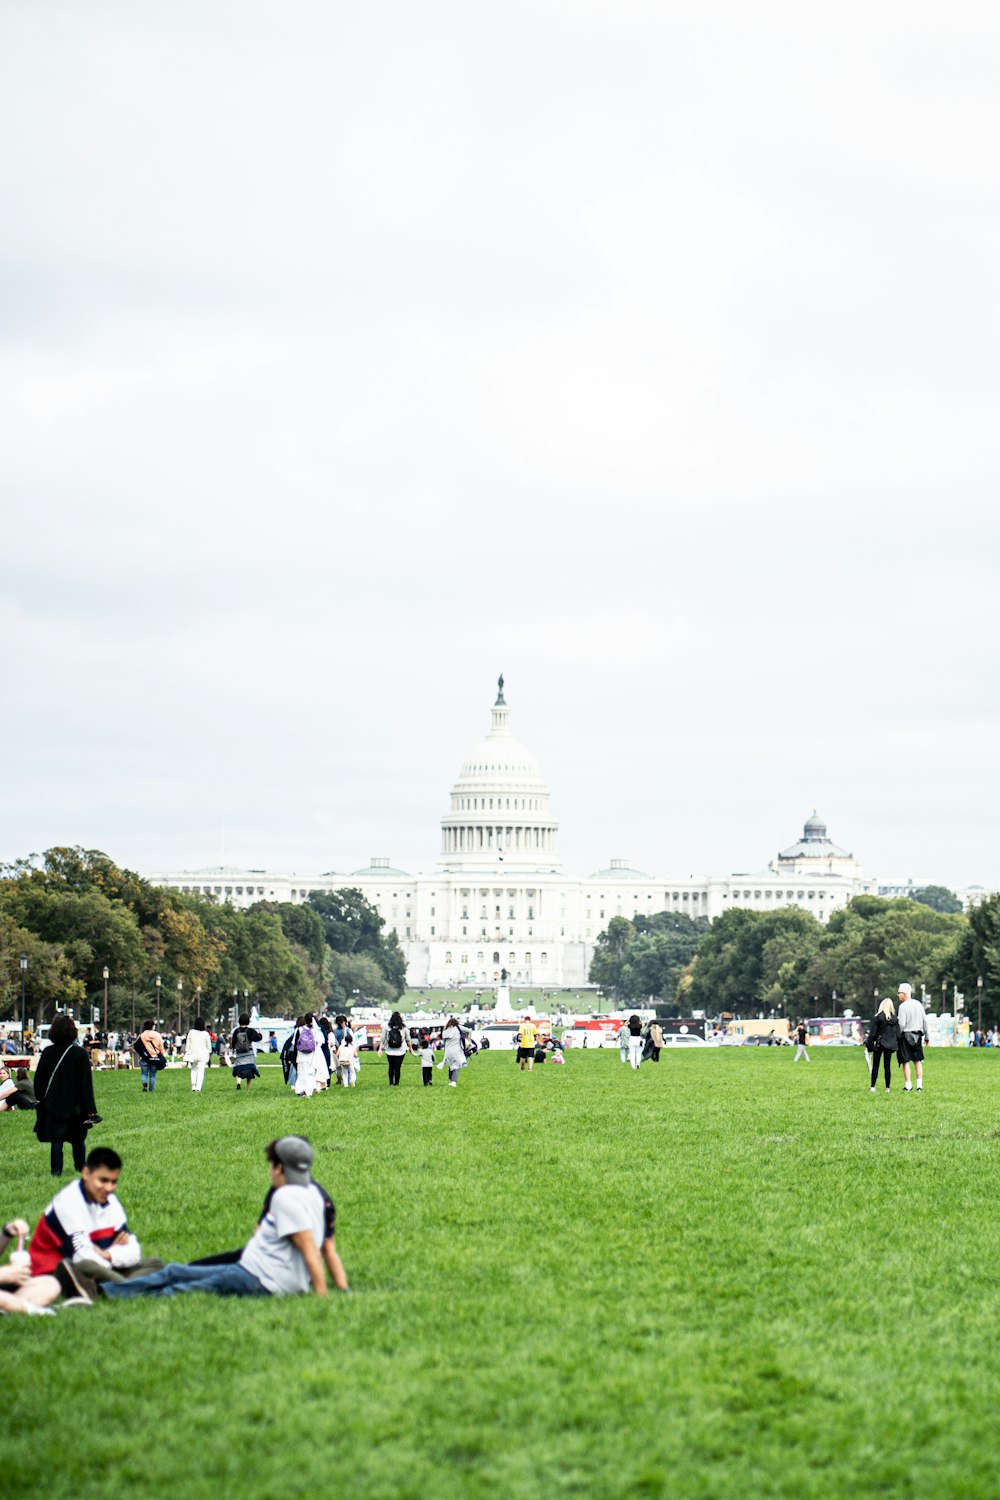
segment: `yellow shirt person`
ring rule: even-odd
[[[519,1028],[518,1039],[519,1045],[518,1054],[521,1071],[524,1071],[526,1062],[529,1073],[533,1070],[534,1048],[538,1029],[532,1022],[530,1016],[526,1015]]]

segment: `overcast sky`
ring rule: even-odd
[[[0,786],[0,859],[78,842],[145,872],[220,862],[311,872],[352,869],[383,853],[410,869],[434,866],[451,784],[483,733],[502,670],[515,733],[537,756],[550,786],[567,868],[585,874],[617,856],[664,875],[762,869],[816,808],[868,873],[1000,885],[997,557],[1000,18],[981,4],[713,4],[711,0],[263,4],[5,0],[0,11],[0,456],[5,725]]]

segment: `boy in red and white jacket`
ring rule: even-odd
[[[29,1246],[32,1276],[51,1274],[62,1261],[69,1260],[85,1268],[88,1274],[110,1280],[120,1280],[124,1274],[134,1273],[141,1260],[141,1245],[129,1229],[125,1212],[116,1194],[122,1163],[120,1156],[109,1147],[95,1147],[88,1155],[80,1177],[58,1192],[37,1223]]]

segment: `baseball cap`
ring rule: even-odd
[[[273,1148],[275,1157],[282,1163],[286,1180],[290,1185],[308,1185],[311,1180],[311,1168],[314,1158],[313,1148],[306,1139],[296,1136],[286,1136],[276,1141]]]

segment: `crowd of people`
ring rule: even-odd
[[[333,1086],[355,1087],[361,1066],[362,1038],[350,1025],[345,1015],[338,1015],[333,1019],[308,1012],[297,1018],[294,1026],[279,1054],[285,1081],[298,1096],[310,1097]],[[470,1031],[464,1030],[454,1015],[440,1028],[410,1028],[399,1011],[393,1011],[374,1050],[386,1060],[389,1087],[399,1087],[405,1060],[412,1057],[420,1062],[423,1086],[431,1086],[437,1051],[444,1053],[437,1069],[448,1068],[448,1086],[457,1088],[461,1071],[479,1048]]]

